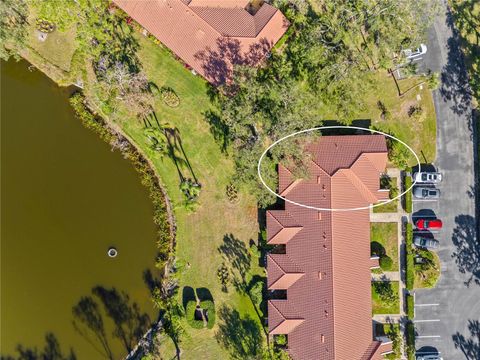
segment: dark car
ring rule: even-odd
[[[439,219],[419,219],[415,222],[415,226],[420,230],[438,230],[442,228],[443,224],[441,220]]]
[[[438,247],[439,243],[437,240],[420,236],[414,236],[413,241],[414,245],[421,248],[434,249]]]
[[[436,189],[437,188],[421,187],[415,187],[413,191],[413,195],[417,198],[422,199],[438,199],[440,196],[440,190]]]

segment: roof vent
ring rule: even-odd
[[[318,220],[322,220],[322,215],[320,211],[318,211],[317,218],[318,216]]]
[[[322,333],[321,338],[321,343],[324,343],[325,341],[325,337]]]

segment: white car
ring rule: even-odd
[[[429,183],[436,184],[441,182],[443,178],[441,173],[435,172],[418,172],[413,174],[413,178],[415,182],[420,183]]]
[[[425,54],[427,51],[427,46],[424,44],[420,44],[420,47],[416,49],[412,50],[413,49],[406,49],[402,50],[402,51],[407,59],[413,59],[420,56]]]
[[[441,356],[436,354],[434,355],[417,355],[416,360],[443,360],[443,358],[439,357]]]

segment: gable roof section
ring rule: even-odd
[[[261,62],[274,45],[287,30],[289,23],[280,11],[268,4],[263,4],[256,14],[252,15],[241,6],[246,1],[236,0],[221,1],[195,0],[113,0],[113,2],[195,70],[213,84],[218,85],[231,79],[234,64],[256,65]]]
[[[370,254],[370,237],[369,210],[342,212],[319,211],[303,208],[285,201],[285,210],[278,210],[267,213],[267,233],[274,234],[282,227],[274,219],[296,226],[301,226],[302,230],[286,242],[286,254],[270,254],[267,258],[267,284],[270,290],[283,288],[287,293],[287,300],[270,300],[269,305],[269,330],[271,334],[288,333],[288,350],[293,359],[317,359],[321,360],[346,359],[377,360],[380,355],[380,342],[373,340],[371,308],[370,269],[372,262]],[[387,155],[385,137],[373,135],[352,136],[323,136],[308,148],[313,152],[309,178],[295,184],[289,170],[279,165],[279,190],[286,192],[285,197],[295,202],[321,208],[337,208],[364,207],[379,200],[379,178],[386,165]],[[304,319],[297,324],[293,322],[283,324],[283,319]],[[288,273],[303,275],[284,277]],[[283,211],[285,218],[280,218]],[[282,260],[285,264],[279,265]]]
[[[285,244],[297,234],[302,228],[294,218],[284,211],[267,211],[267,244]]]

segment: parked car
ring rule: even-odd
[[[438,354],[431,354],[427,355],[417,355],[416,360],[443,360],[443,358]]]
[[[420,230],[437,230],[441,229],[443,224],[441,220],[439,219],[418,219],[415,223],[416,228]]]
[[[420,56],[425,54],[427,51],[427,46],[424,44],[420,44],[420,47],[416,49],[406,49],[402,50],[402,51],[407,59],[413,59]]]
[[[417,198],[422,199],[438,199],[440,196],[440,190],[436,189],[437,188],[421,187],[415,187],[413,191],[413,195]]]
[[[418,236],[414,236],[413,241],[414,245],[421,248],[434,249],[438,247],[439,243],[437,240],[420,236],[416,235]]]
[[[437,172],[418,172],[413,174],[413,177],[414,181],[422,183],[431,183],[436,184],[442,181],[442,174]]]

